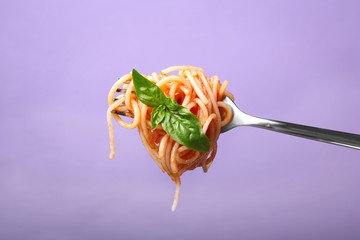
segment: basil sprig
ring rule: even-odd
[[[210,148],[210,142],[206,135],[203,133],[201,124],[198,118],[185,107],[180,105],[172,98],[167,98],[161,89],[156,85],[144,77],[133,68],[132,73],[133,81],[138,99],[147,106],[154,108],[151,114],[151,120],[152,130],[156,128],[159,123],[161,123],[163,128],[171,138],[190,149],[201,152],[208,152]]]

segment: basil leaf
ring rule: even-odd
[[[157,126],[165,117],[165,112],[166,106],[162,104],[153,109],[151,113],[151,122],[152,126],[151,130],[154,130]]]
[[[178,109],[179,105],[176,101],[175,99],[171,98],[167,98],[165,101],[165,103],[166,107],[173,111]]]
[[[138,99],[147,106],[154,107],[153,111],[151,113],[151,120],[152,130],[154,130],[160,122],[163,128],[171,138],[190,149],[201,152],[208,152],[210,148],[210,142],[206,135],[203,133],[201,124],[198,118],[186,108],[178,104],[174,98],[167,98],[160,88],[144,77],[133,68],[132,75],[133,81]]]
[[[150,107],[156,107],[165,102],[166,98],[166,97],[162,90],[156,85],[147,79],[139,73],[134,69],[132,70],[132,74],[133,82],[135,87],[137,98],[143,103]]]
[[[173,139],[177,142],[193,150],[201,152],[208,152],[210,148],[210,144],[209,140],[202,130],[201,124],[198,118],[193,114],[186,108],[182,106],[178,105],[177,110],[171,110],[168,108],[164,109],[165,117],[162,122],[162,126],[164,129],[170,136]]]

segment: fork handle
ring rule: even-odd
[[[338,131],[308,126],[297,124],[285,122],[254,117],[257,121],[255,120],[256,124],[248,124],[251,126],[257,127],[274,131],[287,134],[328,143],[334,144],[342,146],[356,149],[360,150],[360,135]]]

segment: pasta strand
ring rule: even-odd
[[[226,96],[233,98],[232,94],[226,91],[228,80],[221,84],[217,76],[210,78],[206,77],[204,70],[198,67],[186,66],[173,66],[161,71],[160,74],[153,73],[145,77],[157,85],[168,97],[172,97],[181,105],[186,107],[200,119],[203,131],[210,140],[210,151],[206,153],[194,151],[176,142],[165,132],[160,123],[155,130],[151,130],[151,112],[153,108],[148,107],[139,100],[136,96],[131,74],[127,74],[118,80],[111,88],[108,97],[108,101],[107,120],[109,129],[110,147],[110,158],[115,158],[115,146],[112,120],[111,115],[122,127],[130,129],[137,127],[142,141],[150,155],[162,171],[167,173],[176,184],[176,188],[172,210],[174,212],[179,200],[180,184],[181,186],[180,176],[186,171],[202,167],[205,173],[212,163],[217,151],[217,141],[221,131],[221,127],[230,122],[232,117],[232,112],[222,100]],[[128,113],[134,118],[131,123],[124,122],[118,114],[112,113],[112,110],[116,110]],[[118,95],[117,89],[122,86],[125,90]],[[178,74],[170,75],[168,74],[174,71],[178,71]]]

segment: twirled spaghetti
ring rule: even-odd
[[[151,130],[150,116],[152,109],[141,102],[136,95],[131,73],[127,74],[119,79],[112,87],[109,93],[108,98],[107,123],[108,121],[110,140],[110,159],[114,158],[115,154],[115,149],[112,120],[111,115],[123,127],[131,129],[137,127],[142,141],[150,155],[164,173],[165,171],[176,184],[176,190],[172,210],[174,211],[177,205],[179,199],[180,183],[180,177],[184,172],[201,166],[206,173],[212,163],[217,151],[217,140],[220,134],[221,127],[230,122],[232,117],[232,112],[222,100],[226,95],[233,99],[233,95],[225,90],[229,81],[224,81],[221,85],[217,76],[207,77],[203,69],[197,67],[187,66],[175,66],[164,69],[160,74],[153,73],[145,77],[157,85],[165,94],[168,97],[174,98],[179,104],[189,109],[200,121],[203,131],[210,140],[210,151],[205,153],[191,150],[173,140],[163,129],[160,123],[155,130]],[[131,123],[125,122],[114,110],[133,118]],[[178,74],[170,75],[169,72],[178,71]],[[117,96],[117,92],[124,93]]]

